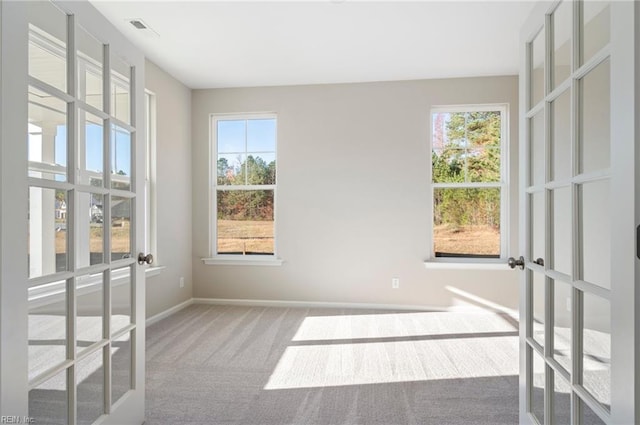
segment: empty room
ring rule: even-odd
[[[636,291],[640,264],[640,196],[635,200],[640,139],[640,3],[632,0],[226,1],[0,0],[0,424],[101,425],[406,425],[634,425],[640,423],[640,293]]]

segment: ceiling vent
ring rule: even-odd
[[[142,34],[147,37],[151,37],[156,38],[160,35],[155,31],[141,19],[137,18],[129,18],[125,20],[134,27],[137,31],[137,32]]]
[[[148,28],[143,21],[138,19],[134,19],[129,21],[134,27],[140,30],[148,29]]]

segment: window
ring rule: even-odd
[[[274,114],[254,114],[237,116],[212,116],[212,145],[216,167],[213,182],[213,224],[214,233],[212,251],[216,256],[221,256],[241,258],[249,256],[275,256],[276,147],[277,131],[276,118]]]
[[[464,107],[440,107],[432,109],[432,137],[431,150],[432,166],[431,170],[433,210],[432,244],[432,258],[500,258],[505,256],[506,184],[507,109],[503,104]]]

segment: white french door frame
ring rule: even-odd
[[[27,213],[29,180],[27,151],[28,85],[37,86],[39,82],[28,76],[28,31],[27,2],[0,0],[0,236],[0,416],[21,417],[23,421],[29,416],[28,347],[28,287],[38,279],[29,280],[28,266]],[[80,24],[105,45],[105,52],[114,52],[131,66],[131,125],[105,117],[104,142],[108,141],[112,123],[129,130],[136,129],[131,135],[132,150],[131,155],[131,193],[121,193],[117,190],[96,188],[95,192],[126,196],[131,198],[131,233],[130,250],[133,258],[144,248],[145,125],[144,82],[144,56],[123,36],[87,1],[53,1],[56,5],[68,15],[67,68],[68,93],[58,93],[67,103],[67,125],[71,135],[67,139],[68,159],[68,183],[45,183],[47,187],[74,188],[76,172],[76,153],[78,126],[75,102],[77,103],[75,27]],[[107,414],[100,417],[96,423],[105,424],[143,423],[144,418],[145,374],[145,269],[135,264],[135,260],[111,260],[109,238],[105,237],[104,248],[105,264],[81,269],[74,268],[75,252],[73,248],[67,251],[70,272],[59,273],[63,279],[67,279],[68,315],[75,320],[75,286],[69,284],[76,275],[91,272],[105,272],[105,317],[111,317],[111,307],[109,303],[110,269],[132,264],[131,269],[131,324],[124,328],[132,333],[131,348],[131,375],[132,389],[112,406],[109,393],[104,395]],[[109,93],[110,73],[109,58],[107,54],[103,66],[105,97]],[[69,423],[75,423],[75,388],[70,388]],[[67,222],[69,246],[74,245],[73,218]],[[74,320],[67,320],[67,327],[71,340],[76,341]],[[105,113],[80,102],[85,110],[103,117]],[[107,346],[115,335],[110,333],[109,337],[95,345]],[[105,167],[105,181],[110,185],[109,168]],[[75,208],[72,197],[68,201],[70,212]],[[110,217],[110,211],[105,208],[105,224]],[[103,163],[108,164],[109,157],[105,155]],[[107,369],[111,361],[106,361],[103,367]],[[104,380],[107,385],[110,378],[108,373]],[[107,106],[111,99],[105,98],[104,102]]]
[[[572,122],[575,122],[576,82],[601,61],[610,58],[611,134],[611,163],[609,173],[611,205],[611,217],[608,225],[611,236],[611,290],[604,290],[588,284],[587,290],[609,300],[611,312],[611,408],[610,413],[596,404],[580,383],[579,379],[571,375],[571,411],[574,425],[579,425],[579,399],[586,400],[603,423],[628,425],[640,423],[640,289],[636,286],[640,271],[640,211],[640,173],[637,166],[640,162],[640,1],[620,0],[610,2],[610,43],[590,61],[593,66],[588,69],[577,69],[582,65],[574,58],[574,67],[570,77],[572,93]],[[520,42],[520,120],[520,188],[519,202],[520,216],[520,253],[525,256],[526,267],[520,278],[520,344],[519,415],[521,424],[536,424],[529,412],[531,396],[528,390],[533,368],[530,356],[531,343],[527,337],[531,333],[532,303],[532,290],[526,276],[534,270],[552,277],[554,272],[532,263],[530,244],[530,217],[527,188],[529,177],[530,128],[528,119],[537,112],[545,110],[545,151],[549,151],[549,102],[555,99],[558,93],[569,87],[566,83],[551,91],[547,84],[552,73],[549,69],[550,15],[561,1],[541,2],[535,6],[521,33]],[[539,31],[546,31],[545,44],[545,85],[543,107],[531,106],[529,82],[531,77],[531,57],[529,46]],[[572,329],[581,326],[582,315],[578,284],[574,283],[572,307]],[[545,381],[545,423],[551,423],[550,396],[547,390],[554,384],[547,373]],[[573,367],[583,360],[576,358],[582,343],[581,336],[574,333],[572,353]],[[554,332],[548,320],[552,316],[546,306],[545,333]],[[549,225],[546,225],[545,252],[549,253],[550,240]],[[573,22],[579,22],[581,4],[573,8]],[[573,240],[573,269],[577,271],[576,258],[577,241]],[[544,363],[547,370],[556,369],[552,359]],[[544,305],[551,301],[548,282]],[[545,207],[545,224],[551,219],[549,209]],[[572,37],[574,51],[578,48],[576,38]],[[545,355],[549,354],[548,343],[545,338]],[[579,233],[578,225],[574,222],[574,235]],[[579,134],[579,129],[572,125],[571,132]],[[574,206],[577,194],[572,193]],[[549,161],[549,155],[545,153],[545,162]],[[572,35],[580,35],[577,28]],[[577,136],[573,134],[573,147]],[[547,190],[553,185],[546,183]],[[573,218],[579,218],[574,211]]]

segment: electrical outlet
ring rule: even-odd
[[[571,299],[572,298],[568,297],[566,299],[566,310],[569,312],[571,312],[572,302],[571,304]]]
[[[180,277],[179,284],[180,288],[184,288],[184,277]]]
[[[400,284],[400,282],[399,278],[392,278],[392,288],[394,289],[398,289]]]

